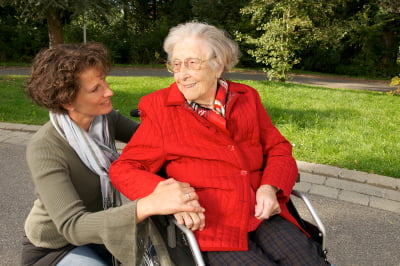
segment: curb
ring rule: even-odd
[[[370,207],[398,213],[400,214],[400,179],[373,174],[365,172],[350,170],[337,167],[305,162],[301,161],[297,161],[300,174],[300,182],[295,185],[295,189],[307,193],[354,203]]]
[[[301,161],[297,161],[297,165],[300,173],[300,182],[295,184],[295,189],[305,193],[321,196],[358,204],[400,214],[400,178],[396,178],[347,169],[331,166]],[[32,125],[8,123],[0,122],[0,142],[23,145],[27,144],[32,134],[38,130],[41,126],[37,125]],[[118,150],[122,150],[125,144],[117,141],[116,145]]]

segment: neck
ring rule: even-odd
[[[211,96],[207,99],[202,100],[198,101],[196,101],[196,103],[203,107],[210,109],[214,109],[214,105],[216,94],[218,90],[218,83],[216,82],[215,86],[214,84],[215,90],[212,90],[211,94],[208,96]]]
[[[73,112],[69,112],[69,115],[71,119],[72,120],[80,127],[86,131],[88,132],[91,124],[94,118],[94,117],[81,116],[78,114]]]

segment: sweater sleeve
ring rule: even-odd
[[[105,229],[103,243],[112,254],[124,265],[140,265],[147,244],[149,233],[150,220],[147,219],[138,224],[132,225],[131,223],[136,219],[131,216],[136,217],[136,207],[137,201],[115,208],[107,210],[108,214],[104,218]]]
[[[292,145],[287,141],[273,124],[267,112],[263,106],[260,98],[257,92],[256,97],[257,109],[260,128],[260,136],[263,149],[264,165],[262,180],[260,185],[267,184],[272,185],[279,188],[281,190],[278,195],[282,195],[288,198],[292,190],[298,175],[298,171],[296,163],[292,155]]]
[[[27,160],[35,187],[35,191],[38,198],[27,219],[25,226],[26,234],[35,246],[49,248],[58,248],[64,246],[68,243],[79,246],[91,243],[105,244],[112,252],[121,248],[119,241],[123,240],[115,231],[123,231],[125,248],[135,252],[137,230],[136,225],[136,202],[128,203],[121,207],[111,208],[105,211],[101,209],[102,203],[97,200],[98,193],[90,190],[99,189],[98,177],[83,165],[79,158],[63,139],[59,137],[54,128],[38,134],[28,146],[27,151]],[[74,176],[75,171],[81,175]]]
[[[129,199],[134,200],[148,195],[153,191],[162,178],[155,174],[160,170],[165,160],[165,155],[163,147],[162,131],[155,118],[156,114],[154,104],[149,97],[144,97],[139,104],[139,108],[141,112],[141,124],[135,134],[123,150],[120,157],[112,164],[109,170],[109,175],[114,186]]]

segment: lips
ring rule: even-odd
[[[111,100],[108,100],[104,102],[100,105],[110,105],[111,104]]]
[[[190,88],[194,87],[197,83],[192,83],[190,84],[183,84],[183,87],[187,89]]]

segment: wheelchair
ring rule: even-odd
[[[202,266],[206,265],[204,261],[196,239],[192,231],[183,225],[178,224],[173,215],[167,216],[153,216],[152,219],[159,230],[165,242],[171,258],[175,265],[191,265]],[[304,193],[294,190],[293,189],[291,196],[299,199],[304,202],[314,221],[314,224],[301,218],[291,198],[287,204],[287,206],[290,212],[296,219],[298,223],[302,226],[304,230],[310,234],[311,238],[319,244],[319,255],[326,261],[327,265],[331,264],[327,261],[326,234],[325,227],[311,203]]]
[[[175,218],[171,215],[163,216],[157,215],[151,218],[162,236],[174,265],[204,266],[206,265],[196,239],[192,231],[185,226],[178,224]],[[325,261],[328,265],[332,265],[327,261],[326,235],[326,231],[325,227],[312,204],[305,194],[296,190],[292,190],[291,197],[286,205],[287,205],[289,211],[300,225],[311,237],[315,242],[319,244],[319,254]],[[301,217],[294,204],[292,198],[298,198],[304,203],[314,221],[314,223],[309,222]],[[132,117],[140,117],[140,112],[138,109],[134,109],[129,112]],[[300,174],[299,174],[296,182],[300,182]]]

